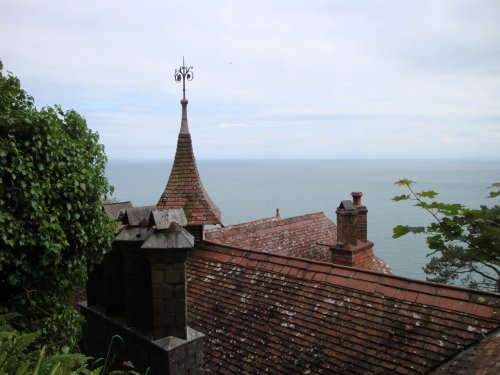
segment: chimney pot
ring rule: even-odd
[[[361,198],[363,194],[362,192],[352,192],[351,194],[353,198],[353,205],[356,206],[360,206],[362,205],[361,200]]]

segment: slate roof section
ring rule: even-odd
[[[127,208],[129,208],[133,207],[132,203],[129,201],[122,202],[118,202],[104,201],[102,205],[103,210],[112,218],[116,220],[121,220]]]
[[[153,209],[150,214],[149,221],[149,226],[155,226],[157,230],[168,229],[172,223],[176,223],[182,226],[187,226],[187,220],[183,210],[179,208],[180,209]]]
[[[142,206],[140,207],[133,207],[127,208],[123,217],[122,223],[132,226],[144,226],[142,227],[148,226],[150,214],[157,207],[153,206]]]
[[[206,241],[191,251],[188,261],[188,307],[189,325],[205,334],[205,369],[208,374],[262,373],[285,374],[365,374],[371,373],[414,374],[426,372],[480,339],[500,325],[500,296],[493,294],[436,284],[325,263],[224,246]]]
[[[165,189],[157,205],[158,208],[183,208],[189,225],[221,224],[221,214],[219,210],[212,201],[203,186],[198,171],[193,150],[191,136],[187,128],[179,132],[177,147],[174,161],[169,179]]]
[[[247,249],[264,251],[276,254],[327,262],[331,262],[331,252],[329,248],[335,244],[337,239],[337,227],[323,212],[319,212],[288,218],[272,217],[254,221],[213,229],[205,232],[206,239],[212,242]],[[374,257],[372,270],[384,273],[392,273],[391,269],[379,257]]]

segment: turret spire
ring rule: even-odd
[[[174,75],[175,79],[178,83],[182,81],[183,87],[183,97],[180,102],[182,106],[182,116],[180,134],[189,134],[189,131],[187,117],[187,107],[188,101],[185,95],[185,86],[186,80],[191,81],[194,76],[192,71],[193,67],[189,65],[189,67],[185,66],[184,57],[183,58],[183,64],[180,68],[175,70],[175,74]]]
[[[202,226],[208,224],[221,224],[221,215],[219,210],[212,201],[203,187],[197,168],[193,150],[191,136],[189,132],[187,120],[187,105],[188,101],[185,96],[185,82],[193,80],[192,66],[185,66],[183,57],[183,64],[180,68],[175,70],[175,82],[183,82],[183,97],[181,101],[182,109],[182,116],[181,127],[178,138],[176,153],[170,176],[166,187],[157,205],[158,208],[183,208],[188,221],[188,226]]]

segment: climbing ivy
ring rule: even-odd
[[[9,72],[4,75],[2,62],[0,63],[0,307],[19,313],[26,328],[39,331],[42,339],[49,350],[64,348],[66,350],[74,345],[81,320],[80,316],[68,302],[77,290],[84,285],[89,270],[102,260],[103,255],[110,249],[113,236],[113,224],[102,211],[100,203],[112,190],[104,174],[107,159],[97,134],[88,129],[85,119],[73,110],[64,111],[58,106],[36,109],[34,99],[23,90],[18,79]]]

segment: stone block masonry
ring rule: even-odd
[[[171,251],[164,251],[157,249],[147,249],[146,254],[151,265],[152,307],[153,305],[153,339],[158,339],[167,336],[173,336],[186,339],[187,335],[186,283],[186,267],[185,263],[187,256],[187,249],[176,249],[175,252]]]
[[[81,345],[83,352],[97,358],[105,357],[110,349],[118,359],[109,367],[116,369],[124,360],[131,361],[138,373],[159,374],[200,374],[203,363],[203,335],[187,326],[186,269],[187,250],[193,248],[195,238],[174,219],[187,224],[184,213],[180,209],[165,210],[161,211],[142,207],[126,210],[124,217],[128,222],[121,229],[115,239],[112,251],[107,255],[103,264],[98,270],[100,274],[92,275],[92,282],[87,284],[91,299],[81,304],[81,309],[86,321],[83,328]]]
[[[188,327],[186,333],[186,339],[175,337],[166,337],[154,341],[151,331],[127,326],[124,317],[112,317],[106,316],[103,305],[97,305],[88,307],[85,303],[81,303],[81,311],[85,318],[85,323],[83,327],[81,345],[83,352],[97,358],[102,357],[112,343],[111,350],[111,357],[115,357],[114,366],[120,365],[124,361],[131,361],[136,371],[150,375],[175,375],[179,374],[192,375],[201,375],[203,362],[203,334]],[[117,335],[122,339],[112,339]]]

